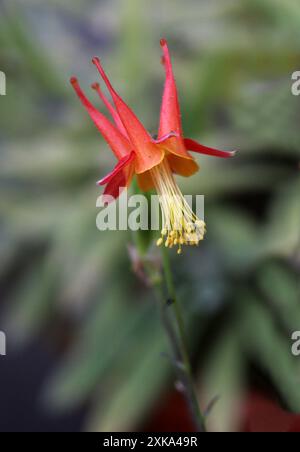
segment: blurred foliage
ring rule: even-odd
[[[152,133],[156,131],[163,74],[160,64],[159,38],[165,36],[170,40],[181,101],[185,133],[205,143],[240,150],[237,158],[229,162],[200,158],[202,171],[197,176],[180,182],[187,193],[205,193],[208,236],[203,246],[174,259],[177,287],[185,307],[196,371],[199,376],[199,396],[206,405],[216,396],[220,397],[209,418],[210,429],[223,431],[237,428],[242,400],[249,383],[249,368],[257,368],[287,408],[300,412],[299,384],[300,364],[291,354],[291,332],[300,328],[300,247],[299,100],[290,94],[292,72],[300,68],[300,12],[297,0],[186,0],[154,0],[66,1],[1,1],[0,32],[0,69],[7,73],[7,97],[1,97],[0,210],[0,280],[2,291],[2,326],[15,346],[23,346],[33,338],[54,329],[56,338],[64,338],[57,373],[46,383],[43,399],[49,409],[69,410],[88,401],[91,408],[86,429],[111,431],[136,430],[150,413],[161,392],[174,378],[172,365],[160,354],[168,350],[156,310],[153,293],[139,282],[130,268],[127,246],[131,239],[127,233],[99,233],[95,228],[97,190],[93,183],[112,166],[113,159],[72,93],[68,83],[69,76],[76,72],[86,87],[96,76],[89,59],[95,54],[100,54],[115,85],[143,119]]]

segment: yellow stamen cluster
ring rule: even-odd
[[[196,216],[181,192],[174,179],[172,172],[166,159],[159,165],[151,170],[151,174],[158,194],[162,212],[163,228],[161,232],[161,236],[157,242],[157,246],[166,245],[164,246],[171,248],[177,245],[178,249],[176,253],[181,254],[183,245],[197,246],[203,240],[205,232],[205,223]]]

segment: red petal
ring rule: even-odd
[[[146,192],[155,188],[151,174],[151,172],[149,171],[142,174],[138,175],[137,176],[137,180],[139,188],[143,191]]]
[[[135,158],[135,154],[136,153],[132,152],[130,154],[121,159],[112,171],[106,176],[104,178],[97,182],[97,185],[104,185],[108,184],[111,180],[115,178],[117,174],[121,173],[125,167],[131,163]]]
[[[184,141],[185,145],[188,150],[196,152],[202,154],[219,157],[224,158],[230,158],[235,156],[236,152],[237,151],[223,151],[208,147],[201,144],[191,139],[184,139]]]
[[[120,195],[124,189],[130,185],[132,178],[134,174],[134,165],[132,160],[131,162],[127,162],[127,166],[123,168],[115,173],[113,177],[107,178],[108,182],[103,194],[103,196],[110,195],[116,200]]]
[[[166,39],[162,39],[160,43],[164,54],[163,60],[166,74],[166,78],[162,102],[160,118],[160,124],[158,138],[160,138],[164,135],[168,134],[172,131],[177,133],[182,137],[182,127],[180,114],[180,110],[176,85],[175,80],[173,73],[172,65]]]
[[[128,135],[126,130],[121,120],[119,115],[113,106],[109,101],[102,91],[99,83],[93,83],[92,87],[98,94],[101,99],[109,111],[116,125],[121,133],[128,139]]]
[[[162,39],[160,43],[164,54],[163,59],[166,75],[160,117],[160,121],[158,139],[164,141],[168,135],[176,137],[165,143],[168,147],[168,151],[178,156],[186,158],[190,158],[183,143],[183,135],[180,112],[177,90],[170,56],[166,40]]]
[[[112,97],[119,115],[126,130],[137,156],[136,165],[136,173],[142,173],[152,168],[160,163],[164,157],[164,153],[162,149],[151,142],[151,137],[144,127],[132,111],[115,91],[110,82],[101,65],[99,58],[94,58],[93,61],[104,81]]]
[[[74,76],[70,81],[76,93],[84,106],[88,112],[91,118],[118,159],[121,159],[132,151],[132,147],[130,143],[110,121],[100,112],[96,109],[86,97],[81,89],[77,79]]]
[[[156,144],[160,144],[163,143],[171,138],[175,137],[179,138],[179,137],[178,133],[174,132],[171,132],[167,134],[160,137],[160,138],[151,140]]]
[[[186,177],[189,177],[196,173],[199,169],[199,165],[197,163],[193,158],[189,159],[183,158],[177,155],[170,153],[167,157],[170,166],[172,171],[176,174]]]
[[[116,201],[122,192],[126,187],[126,177],[123,171],[120,171],[116,176],[116,177],[111,180],[106,187],[104,191],[103,196],[110,196],[114,198]]]

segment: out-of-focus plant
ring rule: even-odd
[[[168,348],[161,333],[151,294],[128,269],[128,257],[125,250],[130,238],[127,234],[100,234],[94,225],[96,210],[90,199],[96,199],[99,190],[90,183],[100,175],[94,163],[103,171],[111,166],[111,161],[101,152],[96,134],[81,117],[66,84],[69,72],[82,72],[81,56],[106,52],[114,71],[116,56],[119,76],[143,119],[155,131],[156,91],[162,80],[161,70],[148,62],[155,58],[155,44],[160,36],[167,36],[176,52],[178,84],[186,94],[181,100],[186,135],[205,137],[206,144],[241,142],[240,158],[225,165],[206,158],[202,160],[203,171],[195,178],[184,182],[185,192],[205,194],[208,235],[204,248],[187,253],[182,264],[177,262],[177,289],[185,306],[195,370],[199,376],[199,396],[204,404],[219,396],[209,419],[210,430],[237,429],[240,415],[239,408],[249,384],[249,367],[259,370],[264,381],[271,385],[285,407],[299,412],[299,363],[290,353],[290,332],[299,330],[300,184],[299,168],[300,140],[298,131],[299,99],[290,94],[290,74],[299,68],[300,19],[294,0],[194,1],[154,1],[64,2],[64,7],[52,0],[44,4],[29,0],[25,2],[2,2],[0,24],[0,68],[7,74],[7,97],[1,97],[0,234],[0,275],[3,294],[1,327],[21,346],[53,326],[59,335],[61,325],[69,324],[68,346],[63,353],[56,373],[45,386],[44,399],[51,408],[67,410],[90,400],[90,414],[85,428],[93,430],[135,430],[150,413],[162,391],[173,377],[172,365],[160,354]],[[132,72],[139,81],[134,93],[131,84]]]

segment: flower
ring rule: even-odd
[[[122,190],[130,185],[132,179],[135,174],[140,188],[145,191],[155,188],[158,193],[163,217],[163,228],[161,232],[161,237],[157,242],[157,246],[165,243],[166,247],[178,246],[179,255],[184,244],[197,245],[203,239],[205,232],[205,225],[203,221],[197,218],[183,196],[174,178],[174,173],[187,177],[192,175],[199,170],[199,166],[188,151],[226,158],[231,157],[236,153],[213,149],[205,146],[189,138],[184,138],[182,127],[178,97],[167,41],[163,38],[160,42],[163,53],[163,61],[166,77],[162,101],[158,136],[155,140],[146,130],[140,121],[115,90],[103,69],[99,58],[95,57],[92,61],[98,70],[113,100],[113,105],[102,92],[99,83],[92,84],[92,88],[97,92],[107,108],[114,122],[112,122],[92,105],[83,92],[76,77],[71,77],[71,84],[98,129],[117,158],[118,162],[114,169],[106,176],[97,183],[101,186],[105,186],[104,195],[110,195],[116,199]]]

